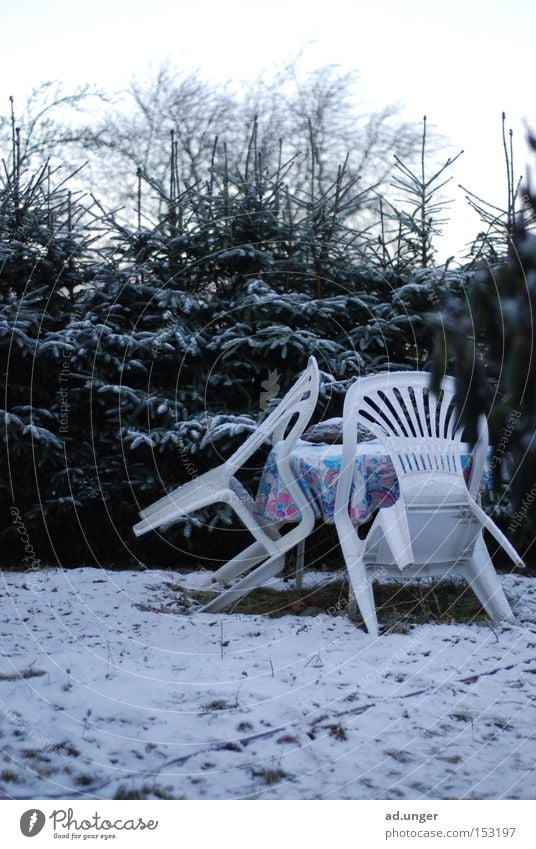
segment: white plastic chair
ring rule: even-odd
[[[182,485],[140,513],[142,520],[132,528],[137,537],[157,527],[168,526],[180,518],[213,503],[225,502],[230,505],[254,537],[255,542],[211,575],[211,582],[226,582],[260,564],[256,569],[204,606],[201,611],[216,611],[226,607],[282,570],[285,562],[285,553],[304,540],[313,530],[315,518],[312,508],[290,469],[289,456],[291,449],[306,427],[317,403],[319,387],[319,373],[316,359],[311,356],[306,369],[276,407],[232,456],[219,466]],[[273,443],[281,442],[278,454],[278,472],[301,514],[299,521],[283,536],[279,531],[282,523],[271,523],[254,512],[251,496],[235,476],[237,472],[258,449],[271,438]]]
[[[453,378],[444,377],[438,398],[429,391],[430,375],[422,372],[389,372],[359,379],[347,392],[343,415],[343,453],[335,507],[335,524],[349,575],[351,590],[369,633],[378,635],[378,625],[372,588],[373,580],[381,575],[412,577],[438,576],[455,573],[465,578],[489,616],[495,621],[512,620],[512,613],[488,553],[482,534],[484,527],[492,534],[517,566],[524,565],[517,552],[477,502],[479,484],[486,459],[488,432],[485,416],[480,417],[478,438],[472,454],[472,468],[468,483],[464,479],[461,460],[461,431],[454,403],[455,383]],[[356,434],[358,422],[370,430],[382,442],[398,476],[400,495],[394,505],[379,510],[365,539],[360,539],[350,517],[350,496],[356,456]]]

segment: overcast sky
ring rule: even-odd
[[[327,0],[100,0],[12,0],[3,4],[0,62],[0,98],[4,103],[11,93],[20,101],[35,83],[57,78],[67,85],[91,81],[107,89],[121,88],[133,75],[143,78],[149,65],[170,57],[178,67],[198,68],[204,76],[219,80],[253,78],[273,63],[294,58],[304,46],[303,68],[333,63],[358,71],[362,79],[361,99],[377,107],[401,100],[405,105],[404,117],[420,122],[423,113],[450,142],[449,152],[466,151],[456,167],[453,193],[459,197],[443,250],[453,252],[478,231],[478,218],[465,207],[457,182],[501,205],[505,194],[501,136],[501,113],[504,109],[517,140],[517,173],[523,173],[526,159],[523,118],[536,127],[533,62],[536,38],[536,3],[529,0]]]

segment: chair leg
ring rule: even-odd
[[[268,553],[262,543],[255,542],[230,560],[209,576],[204,585],[209,586],[214,583],[225,583],[235,577],[252,568],[268,557]]]
[[[349,576],[351,591],[349,598],[349,612],[351,616],[352,594],[358,607],[368,632],[371,636],[378,636],[379,629],[372,587],[372,580],[368,577],[366,568],[361,558],[352,557],[347,559],[347,567]]]
[[[256,541],[230,560],[209,576],[204,585],[209,586],[213,583],[225,583],[235,577],[252,568],[269,556],[265,546],[260,542]],[[263,530],[271,539],[276,540],[282,538],[279,529],[284,523],[272,523],[264,525]],[[285,563],[285,552],[281,556],[283,560],[281,567],[283,570]]]
[[[471,562],[464,567],[463,573],[471,588],[490,617],[494,622],[507,621],[513,621],[513,614],[505,595],[499,578],[492,563],[481,532],[477,538]]]
[[[476,502],[471,502],[471,508],[474,514],[478,517],[482,524],[497,541],[502,547],[514,563],[518,568],[525,568],[525,564],[518,553],[505,536],[493,521]]]
[[[201,608],[200,612],[216,612],[222,610],[232,604],[237,602],[251,590],[261,585],[269,579],[279,573],[284,568],[284,555],[280,554],[272,557],[248,575],[243,578],[232,587],[225,591]]]

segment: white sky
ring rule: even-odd
[[[10,93],[21,101],[35,83],[56,78],[68,85],[91,81],[109,90],[124,86],[133,75],[143,78],[149,65],[170,57],[178,67],[198,68],[205,77],[223,80],[252,78],[271,64],[295,57],[306,44],[303,67],[333,63],[359,71],[362,78],[362,99],[379,107],[395,101],[405,102],[405,117],[420,122],[423,114],[452,143],[449,153],[466,150],[454,173],[452,192],[459,197],[443,248],[448,253],[458,250],[479,228],[477,216],[466,208],[458,183],[502,206],[505,188],[500,129],[503,109],[517,140],[517,174],[523,173],[527,156],[524,140],[523,116],[536,127],[536,103],[532,95],[533,62],[536,43],[536,4],[531,0],[307,0],[95,0],[4,0],[1,19],[0,100],[5,103]]]

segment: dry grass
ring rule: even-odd
[[[29,667],[28,669],[15,673],[8,674],[0,673],[0,681],[14,681],[24,679],[28,679],[34,677],[38,677],[42,676],[46,674],[46,672],[42,670],[35,670]]]
[[[374,593],[378,617],[384,629],[391,632],[403,632],[413,624],[434,623],[462,623],[485,620],[486,615],[472,591],[464,583],[435,580],[418,584],[392,582],[374,584]],[[348,601],[348,583],[339,579],[313,589],[300,591],[293,588],[283,590],[261,587],[251,592],[230,608],[228,612],[275,617],[300,614],[311,615],[322,613],[334,616],[346,612]],[[213,598],[213,592],[203,591],[190,591],[190,597],[202,605]],[[358,614],[356,622],[359,626],[363,624]],[[172,587],[182,593],[182,587]]]

